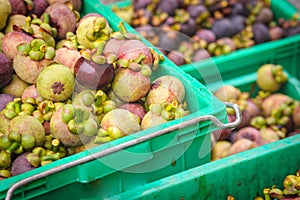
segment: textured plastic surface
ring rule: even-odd
[[[275,185],[279,188],[282,188],[282,182],[285,176],[289,174],[295,174],[299,168],[300,158],[299,154],[300,150],[300,134],[275,142],[221,159],[186,171],[154,182],[127,192],[119,194],[106,199],[129,199],[150,200],[154,199],[158,200],[171,199],[197,199],[206,200],[227,199],[228,194],[234,196],[236,200],[249,199],[253,199],[258,195],[263,195],[263,189]]]
[[[13,199],[29,199],[34,198],[41,199],[43,194],[51,194],[51,198],[46,195],[45,199],[68,199],[73,198],[79,193],[84,193],[86,199],[93,190],[85,188],[91,183],[99,183],[102,187],[97,189],[97,194],[103,196],[117,194],[139,186],[191,168],[209,162],[210,158],[210,132],[217,128],[210,121],[206,121],[180,129],[128,148],[97,160],[76,166],[30,183],[22,187],[15,191]],[[186,98],[191,114],[183,118],[176,120],[142,131],[76,154],[62,159],[22,174],[6,179],[0,181],[0,199],[4,199],[10,186],[22,179],[33,176],[42,172],[81,158],[96,152],[104,150],[110,147],[148,134],[158,130],[163,129],[201,115],[213,115],[221,121],[226,122],[226,117],[225,106],[212,95],[206,87],[190,76],[186,74],[167,59],[166,59],[153,74],[152,79],[156,78],[163,75],[172,75],[178,77],[183,83],[186,89]],[[112,28],[117,30],[120,20],[118,17],[111,13],[96,0],[84,0],[82,14],[97,12],[103,15],[109,22]],[[76,187],[69,189],[72,185],[78,185],[82,186],[85,192]],[[134,29],[125,24],[130,32],[135,33]],[[56,189],[62,192],[57,193],[51,193]]]

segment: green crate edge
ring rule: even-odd
[[[193,78],[179,69],[172,69],[172,72],[175,76],[183,78],[186,83],[189,83],[192,89],[197,95],[197,100],[200,100],[208,106],[204,109],[200,110],[182,119],[183,120],[187,120],[198,116],[199,115],[214,115],[221,121],[225,123],[227,119],[225,113],[225,105],[216,99],[203,85]],[[47,165],[19,175],[0,181],[0,199],[4,198],[9,187],[15,183],[25,178],[30,177],[64,164],[84,157],[90,155],[91,152],[95,152],[103,150],[113,145],[117,145],[119,143],[130,140],[129,137],[124,137],[119,140],[91,149],[91,151],[84,151],[57,161]],[[99,5],[99,2],[95,0],[84,0],[85,5],[83,7],[83,13],[87,11],[92,12],[97,12],[106,17],[108,21],[113,22],[113,28],[117,28],[117,23],[121,20],[112,13],[108,13],[106,7]],[[47,188],[48,176],[47,178],[41,179],[25,186],[18,190],[19,194],[21,191],[21,196],[25,198],[24,194],[28,191],[32,193],[32,197],[56,188]],[[214,130],[217,128],[210,122],[202,122],[199,127],[194,125],[191,130],[197,130],[199,134],[189,136],[184,139],[185,135],[182,136],[183,140],[182,142],[186,142],[192,139],[195,139],[207,136],[209,132]],[[79,174],[73,172],[80,171],[77,166],[66,171],[70,171],[68,178],[61,183],[57,184],[57,187],[65,185],[71,182],[74,182],[79,180],[77,176]],[[174,125],[180,121],[175,120],[162,126],[142,131],[136,134],[137,137],[142,136],[150,132]],[[167,59],[161,63],[167,67],[176,66],[172,62]],[[98,177],[93,177],[88,180],[83,175],[82,182],[87,182]],[[36,187],[46,187],[46,191],[36,191]],[[126,28],[131,32],[136,33],[128,24],[125,24]],[[206,157],[201,164],[208,162]],[[149,47],[151,44],[144,40]],[[158,50],[154,48],[154,50],[158,52]]]
[[[278,10],[278,12],[282,13],[282,17],[286,19],[290,19],[294,17],[297,13],[298,15],[300,14],[298,10],[292,3],[287,0],[271,0],[272,5],[273,3],[273,8],[277,10]],[[300,16],[298,16],[298,19],[300,19]]]

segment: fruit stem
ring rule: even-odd
[[[123,21],[121,21],[118,26],[119,29],[120,27],[120,32],[123,34],[128,33],[128,32],[125,26]]]
[[[270,195],[269,191],[270,193],[270,188],[265,188],[263,191],[265,198],[265,200],[271,200]]]
[[[133,62],[140,64],[146,57],[143,53],[140,53],[138,57],[133,60]]]
[[[40,162],[41,162],[40,158],[37,154],[33,153],[30,153],[26,155],[26,158],[29,163],[33,166],[36,167],[40,166]]]
[[[60,158],[60,154],[58,153],[55,153],[51,154],[43,156],[40,158],[42,162],[43,161],[52,160],[53,161],[61,159]]]
[[[101,41],[98,43],[98,47],[97,50],[96,55],[101,55],[103,52],[104,48],[106,44],[106,41]]]
[[[50,15],[48,13],[44,13],[43,18],[44,16],[44,23],[50,24]]]
[[[32,150],[32,154],[33,153],[39,156],[40,157],[44,156],[45,154],[46,156],[46,152],[44,148],[40,147],[36,147]]]

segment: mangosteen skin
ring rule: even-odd
[[[27,160],[26,155],[30,153],[28,152],[24,152],[26,153],[21,154],[14,160],[12,164],[12,168],[11,170],[12,176],[16,176],[16,175],[24,173],[31,170],[35,169],[35,167],[31,165],[29,161]]]
[[[254,35],[254,40],[256,44],[258,44],[266,42],[270,40],[269,32],[269,28],[264,24],[260,22],[257,22],[253,24],[252,27]]]
[[[7,103],[13,101],[14,97],[13,95],[9,94],[0,94],[0,111],[4,109],[5,108]]]
[[[113,80],[114,76],[114,68],[112,64],[98,64],[90,60],[84,59],[86,58],[81,57],[76,63],[74,69],[76,80],[83,85],[88,87],[92,89],[100,89],[105,88],[105,86],[109,84]]]
[[[222,18],[224,19],[217,20],[212,24],[212,28],[211,29],[215,34],[217,38],[227,37],[231,37],[238,32],[235,26],[230,19],[226,18]]]
[[[11,5],[12,10],[11,11],[11,15],[18,14],[25,15],[27,14],[27,10],[25,1],[23,0],[9,0],[9,1]]]
[[[66,38],[66,33],[69,32],[75,32],[76,26],[76,19],[75,15],[72,11],[67,5],[60,3],[55,3],[50,5],[45,9],[44,13],[48,13],[50,16],[50,24],[57,29],[58,33],[58,39],[62,39]]]
[[[47,7],[50,5],[48,1],[46,0],[33,0],[33,2],[34,6],[32,10],[29,11],[30,14],[34,14],[39,17],[43,14]]]
[[[13,73],[13,69],[11,60],[3,53],[0,52],[0,88],[2,88],[8,84],[11,81]]]

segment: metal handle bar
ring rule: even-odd
[[[40,173],[22,180],[13,184],[9,189],[6,196],[5,200],[11,200],[13,194],[16,189],[27,184],[31,182],[50,175],[58,172],[90,161],[105,156],[123,149],[137,144],[159,136],[178,129],[203,121],[211,120],[218,128],[223,129],[233,129],[237,127],[241,122],[241,112],[237,104],[226,102],[224,102],[225,105],[234,109],[236,118],[235,122],[229,122],[231,123],[224,124],[220,121],[214,116],[210,115],[199,116],[175,125],[157,131],[123,143],[116,146],[111,147],[99,152],[94,153],[84,157],[62,165],[57,167]]]

